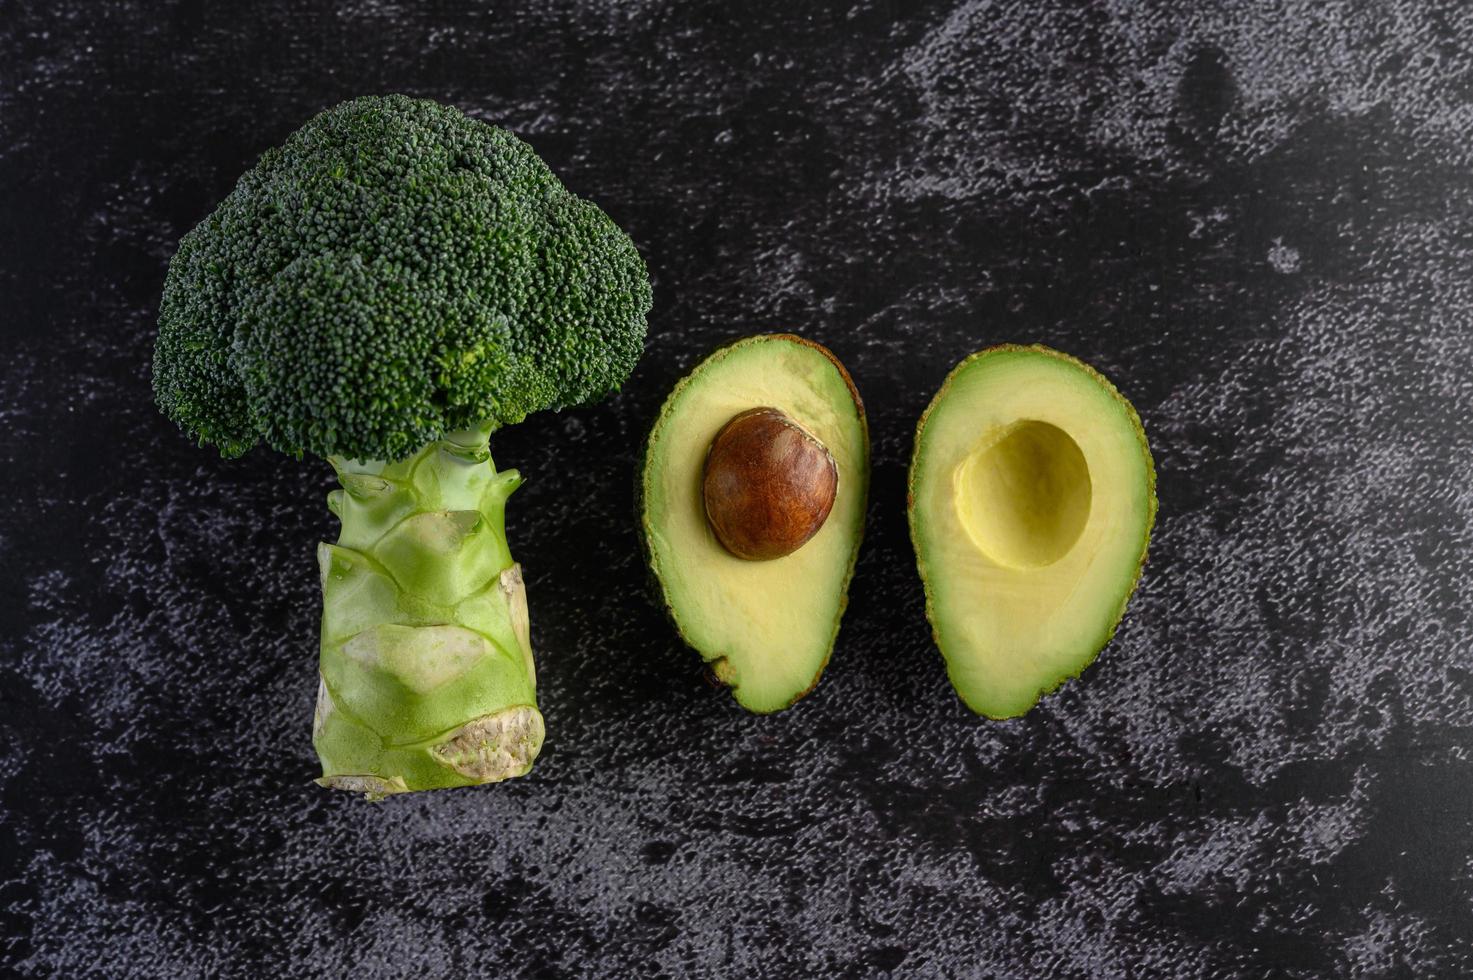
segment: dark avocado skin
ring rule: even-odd
[[[797,343],[822,353],[837,369],[849,392],[863,431],[867,459],[870,451],[868,421],[861,396],[848,371],[833,353],[822,345],[793,333],[748,334],[718,346],[699,359],[693,367],[677,381],[646,427],[635,473],[634,508],[648,586],[668,621],[683,641],[693,650],[679,623],[655,568],[645,521],[645,475],[651,437],[669,399],[699,373],[701,366],[719,353],[744,344],[761,341]],[[835,616],[835,638],[848,604],[849,588],[862,546],[865,521],[861,522],[843,583],[841,600]],[[787,710],[809,695],[817,686],[832,656],[834,643],[831,639],[828,651],[814,676],[812,683],[786,703],[770,712],[752,712],[762,714],[770,714]],[[705,675],[714,685],[727,686],[709,663]],[[868,508],[869,472],[860,475],[864,482],[862,494],[863,510]]]

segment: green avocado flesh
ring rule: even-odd
[[[1154,465],[1137,412],[1102,375],[1075,359],[1043,347],[1002,346],[971,355],[952,372],[919,422],[910,475],[910,526],[934,634],[956,691],[974,712],[997,719],[1017,716],[1090,664],[1112,636],[1138,580],[1156,511]]]
[[[711,666],[713,675],[731,687],[739,704],[763,714],[787,708],[813,688],[828,661],[847,600],[847,592],[863,530],[869,473],[868,433],[862,405],[846,372],[825,348],[791,335],[763,335],[740,340],[713,353],[675,386],[650,433],[641,481],[642,521],[651,564],[669,612],[681,635]],[[703,467],[713,438],[734,415],[758,407],[777,408],[823,443],[836,463],[839,478],[832,510],[816,534],[790,555],[763,561],[742,560],[725,550],[708,523],[702,493]]]

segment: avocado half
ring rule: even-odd
[[[1046,347],[1005,345],[971,354],[951,372],[919,421],[909,479],[909,522],[935,641],[945,659],[950,680],[965,703],[978,714],[999,719],[1023,715],[1045,694],[1084,671],[1113,635],[1140,576],[1157,508],[1154,464],[1138,413],[1110,382],[1087,364]]]
[[[821,345],[792,334],[769,334],[743,338],[714,351],[674,386],[651,429],[639,482],[641,522],[650,565],[666,608],[681,637],[709,663],[712,676],[729,686],[740,705],[759,714],[788,708],[813,689],[828,662],[839,627],[863,531],[869,480],[869,436],[862,402],[850,376],[834,355]],[[831,506],[817,531],[791,553],[764,561],[741,558],[727,548],[712,527],[703,490],[712,442],[736,419],[759,408],[775,410],[827,450],[837,472]]]

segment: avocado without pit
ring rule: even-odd
[[[716,350],[676,384],[651,428],[639,481],[641,524],[649,560],[665,606],[682,638],[708,662],[712,676],[730,687],[739,705],[759,714],[786,709],[814,688],[828,661],[838,630],[863,530],[869,480],[869,439],[863,404],[849,374],[827,348],[789,333],[747,337]]]
[[[1005,345],[973,353],[951,372],[919,421],[909,478],[909,522],[935,642],[942,652],[952,684],[965,703],[978,714],[1000,719],[1022,715],[1047,693],[1084,671],[1113,635],[1140,576],[1157,508],[1154,465],[1141,421],[1131,404],[1097,370],[1047,347]]]

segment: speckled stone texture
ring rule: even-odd
[[[1473,974],[1473,145],[1473,7],[1451,0],[1235,4],[987,2],[834,6],[627,2],[235,4],[0,1],[0,968],[31,977],[335,976],[1460,977]],[[548,746],[529,779],[370,804],[311,785],[318,593],[312,547],[333,533],[328,466],[259,452],[230,463],[194,446],[152,409],[147,375],[157,300],[171,247],[260,153],[328,103],[386,89],[437,97],[512,128],[632,233],[658,281],[647,356],[622,395],[594,409],[535,418],[495,439],[496,459],[529,477],[510,507],[509,534],[528,581]],[[1021,720],[989,724],[962,709],[930,641],[902,507],[914,421],[949,368],[967,352],[1000,341],[1049,343],[1099,366],[1139,407],[1156,451],[1162,505],[1149,566],[1118,637],[1085,675]],[[871,522],[836,654],[815,694],[785,715],[753,718],[708,684],[645,590],[630,499],[638,441],[669,387],[707,348],[742,332],[781,328],[812,335],[844,359],[867,401],[876,448]]]

